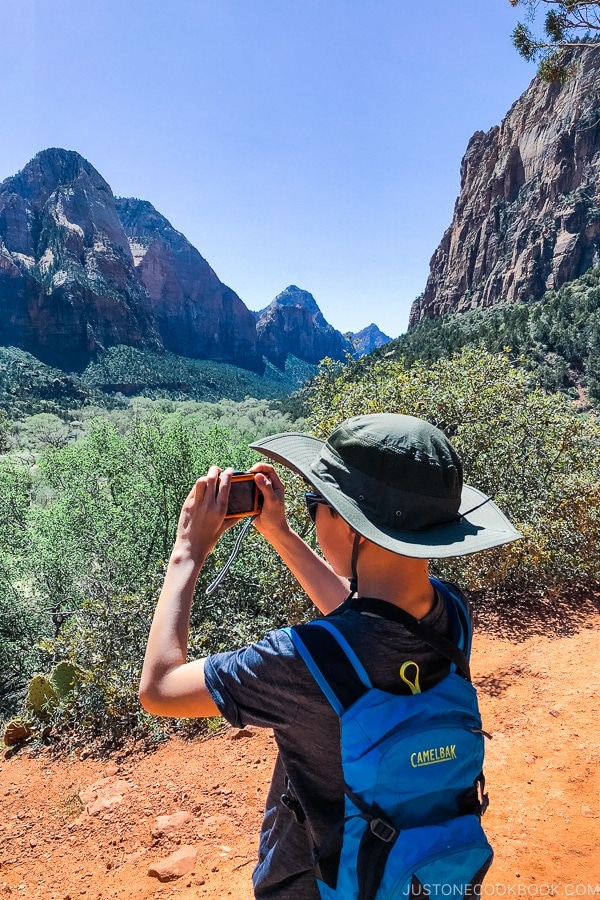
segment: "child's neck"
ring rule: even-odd
[[[368,560],[359,560],[358,573],[358,595],[364,597],[374,597],[393,603],[417,618],[423,618],[432,608],[435,596],[435,591],[429,580],[427,560],[419,560],[396,556],[392,565],[369,565]]]

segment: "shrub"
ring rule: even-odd
[[[409,363],[416,362],[430,364],[467,346],[482,346],[493,354],[509,348],[513,360],[519,360],[531,373],[541,387],[548,391],[579,392],[584,405],[587,399],[596,406],[600,401],[600,391],[598,387],[598,351],[600,347],[600,268],[590,270],[579,278],[562,286],[558,291],[548,291],[540,301],[497,305],[489,309],[477,309],[423,320],[408,332],[380,350],[379,355],[394,353]]]
[[[43,642],[43,648],[52,659],[69,662],[77,671],[76,687],[68,696],[57,698],[48,719],[34,722],[36,736],[52,727],[55,740],[70,747],[97,742],[102,746],[118,746],[125,740],[158,741],[177,730],[203,730],[204,724],[158,719],[145,713],[138,701],[137,692],[149,629],[164,575],[165,563],[141,580],[136,593],[116,595],[108,599],[96,597],[84,600],[79,609],[69,616],[55,639]],[[208,560],[199,580],[192,610],[189,647],[190,658],[199,658],[208,654],[243,646],[261,637],[271,628],[305,616],[308,605],[305,595],[276,555],[256,533],[251,534],[222,587],[208,598],[204,590],[219,570],[231,550],[233,536],[228,532]]]
[[[118,746],[125,740],[153,739],[160,740],[168,733],[169,724],[146,714],[138,702],[137,691],[149,625],[160,587],[158,578],[147,578],[139,593],[117,595],[108,599],[91,598],[83,601],[79,609],[70,615],[55,639],[43,642],[43,647],[52,658],[70,663],[78,671],[74,690],[68,696],[57,699],[47,723],[35,723],[38,735],[45,724],[46,734],[51,727],[54,738],[70,748],[99,741],[102,746]]]

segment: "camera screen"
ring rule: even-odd
[[[256,488],[254,480],[231,482],[227,511],[227,515],[238,515],[245,512],[253,512],[255,508],[255,494]]]

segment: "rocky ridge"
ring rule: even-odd
[[[372,323],[358,332],[350,334],[350,339],[355,356],[361,356],[369,353],[390,342],[392,338],[381,331],[375,323]]]
[[[68,371],[80,371],[101,352],[118,345],[159,352],[170,351],[183,357],[224,362],[263,373],[265,357],[282,369],[289,352],[310,364],[326,356],[341,359],[349,345],[345,338],[325,321],[312,295],[293,286],[282,293],[260,314],[252,313],[234,291],[222,283],[199,251],[148,202],[132,198],[115,198],[108,183],[90,163],[74,151],[52,148],[38,153],[21,171],[0,184],[0,345],[19,347],[47,364]]]
[[[461,167],[461,188],[451,224],[431,260],[429,278],[423,295],[415,300],[410,314],[409,327],[425,318],[508,302],[537,300],[549,289],[556,289],[600,262],[600,44],[575,50],[572,55],[573,77],[564,85],[544,83],[537,76],[500,124],[485,132],[477,131],[470,140]]]

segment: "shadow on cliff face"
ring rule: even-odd
[[[592,621],[600,612],[600,585],[590,586],[571,585],[564,588],[558,593],[548,594],[523,593],[506,598],[489,593],[485,594],[471,593],[470,597],[473,613],[474,627],[494,636],[518,642],[537,634],[551,638],[572,635],[591,625]]]

